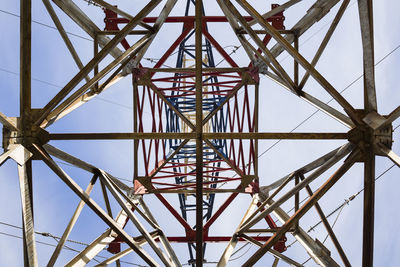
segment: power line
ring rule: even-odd
[[[360,193],[364,191],[364,187],[357,192],[346,199],[345,199],[343,203],[342,203],[337,207],[333,210],[327,215],[324,217],[328,218],[334,214],[339,211],[339,215],[341,211],[345,206],[350,204],[350,202],[354,200]],[[382,177],[395,166],[396,166],[396,164],[392,164],[390,167],[383,171],[380,175],[375,178],[375,182],[376,181]],[[307,234],[308,233],[312,231],[322,223],[322,220],[319,220],[318,222],[309,228],[309,230],[307,230]],[[307,200],[310,197],[305,197],[300,203],[300,204]],[[298,241],[296,240],[291,243],[291,244],[287,246],[288,248]],[[290,210],[286,212],[288,213],[294,210],[294,208],[293,208]],[[400,125],[396,127],[397,129]],[[336,218],[335,222],[337,220]]]
[[[351,199],[345,202],[334,211],[329,214],[327,218],[333,214],[340,210],[338,215],[333,225],[335,224],[345,204],[347,204],[355,198],[359,194],[365,189],[363,188]],[[294,131],[321,110],[317,110],[306,118],[299,124],[293,129],[290,132]],[[397,50],[400,46],[400,44],[396,47],[375,64],[376,66]],[[130,109],[132,109],[132,107],[127,106],[111,101],[97,97],[100,100],[123,107]],[[340,92],[341,93],[345,91],[363,77],[363,75],[361,75],[358,77]],[[267,152],[280,142],[283,139],[280,139],[272,145],[266,150],[257,157],[263,156]],[[56,29],[55,27],[33,20],[32,22],[49,28]],[[35,80],[52,86],[61,87],[54,84],[39,79],[31,78]],[[86,40],[93,41],[93,40],[87,38],[73,33],[67,32],[69,34]],[[305,41],[303,44],[310,40],[314,36],[319,33],[327,24],[320,29]],[[54,238],[60,238],[47,233],[43,233],[37,232],[35,233]],[[390,167],[383,173],[374,180],[378,180],[384,174],[396,165],[394,164]],[[1,12],[18,17],[20,16],[0,9],[0,13]],[[13,74],[19,75],[18,73],[12,72],[5,69],[0,68],[1,71],[7,72]],[[309,232],[321,223],[321,221],[307,231]],[[240,48],[236,46],[234,50],[230,54],[234,53]],[[0,232],[0,234],[5,234],[14,237],[18,237],[16,236]],[[76,167],[76,166],[62,162],[60,163]],[[119,178],[117,179],[128,181],[130,182],[130,180]],[[330,103],[333,99],[332,97],[326,104]],[[66,240],[75,243],[79,241]],[[81,243],[81,245],[89,245],[87,244]],[[23,229],[19,227],[12,226],[20,229]],[[0,223],[1,224],[8,225],[5,223]],[[246,252],[238,258],[242,257]],[[400,125],[395,128],[396,130]],[[220,62],[216,65],[218,65],[222,62]],[[243,248],[242,246],[239,250]],[[140,264],[136,266],[141,266]],[[326,237],[324,241],[325,243]],[[40,243],[40,241],[37,242]]]
[[[126,105],[121,104],[107,99],[103,98],[97,95],[95,99],[105,102],[115,105],[116,105],[129,110],[133,110],[133,107]],[[35,81],[54,87],[59,88],[63,88],[63,87],[54,83],[50,82],[40,79],[34,77],[30,78],[34,81]],[[17,72],[11,71],[0,67],[0,71],[18,76],[20,74]],[[146,113],[148,113],[147,111]]]
[[[24,239],[21,236],[15,235],[8,233],[0,231],[0,234],[7,236],[16,238],[20,239]],[[37,243],[49,246],[56,247],[56,245],[41,241],[38,241],[37,239],[36,243]],[[80,252],[81,251],[77,250],[64,246],[64,249],[69,250],[76,252]]]
[[[333,229],[337,222],[342,211],[344,207],[344,205],[339,211],[339,212],[336,217],[331,227]],[[329,236],[329,234],[327,234],[324,239],[322,243],[324,244],[328,238]],[[307,260],[302,263],[302,265],[305,265],[309,260],[310,262],[311,258],[310,256]]]
[[[57,30],[57,28],[53,26],[34,20],[31,20],[33,24],[34,23],[48,28]],[[93,40],[83,36],[70,32],[66,31],[66,33],[72,36],[74,36],[81,39],[93,42]],[[4,10],[0,9],[0,12],[16,17],[20,18],[20,15]]]
[[[35,231],[36,234],[41,235],[47,237],[51,237],[57,240],[61,239],[61,237],[55,236],[49,233],[45,232],[43,232]],[[23,228],[19,226],[12,224],[0,221],[0,224],[3,225],[17,229],[22,230]],[[77,244],[85,246],[89,246],[90,245],[86,243],[73,240],[67,239],[66,241],[68,242]]]
[[[0,231],[0,234],[6,236],[15,238],[19,239],[23,239],[21,236],[8,233]],[[145,265],[136,264],[134,263],[121,260],[119,261],[122,263],[123,263],[135,266],[142,267],[148,267]],[[53,244],[37,240],[36,243],[48,246],[54,247],[58,246]],[[96,255],[94,259],[92,259],[99,263],[102,261],[98,260],[99,259],[108,259],[108,257],[103,256],[99,255]],[[64,245],[63,248],[63,249],[79,253],[81,251],[68,247]],[[15,228],[19,228],[21,227],[13,226]],[[0,224],[4,224],[8,225],[6,223],[2,223]]]
[[[306,118],[292,129],[289,133],[291,133],[293,132],[320,111],[318,108],[316,111],[315,111]],[[375,63],[374,67],[378,66],[379,64],[385,60],[389,56],[399,49],[400,48],[400,44],[399,44],[382,58],[377,62]],[[364,76],[362,74],[359,76],[349,84],[343,89],[339,92],[341,94],[348,89]],[[261,153],[258,157],[259,158],[262,156],[283,140],[284,139],[279,139],[269,147]],[[328,104],[334,100],[332,97],[330,100],[325,103],[326,104]]]
[[[378,66],[381,63],[385,60],[396,51],[400,48],[400,44],[399,44],[384,56],[377,62],[375,63],[374,67]],[[293,128],[289,133],[293,132],[310,119],[320,111],[321,110],[317,109],[311,114]],[[279,139],[276,141],[266,149],[260,154],[259,153],[258,158],[260,158],[283,140],[284,139]],[[362,74],[359,76],[351,82],[343,89],[339,92],[341,94],[348,89],[364,76]],[[334,100],[332,97],[330,100],[325,103],[328,104]],[[223,185],[227,182],[223,183],[218,187],[224,186]],[[233,177],[237,176],[237,174],[236,173]],[[396,128],[400,126],[400,125],[396,127]],[[246,166],[247,167],[248,163]]]

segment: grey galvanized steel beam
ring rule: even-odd
[[[314,180],[344,157],[352,151],[353,145],[349,144],[346,144],[339,149],[336,154],[310,175],[296,186],[291,189],[282,196],[272,205],[267,209],[266,209],[257,215],[252,219],[243,225],[237,233],[241,233],[253,226],[262,219],[268,214],[273,211],[274,208],[279,206],[292,197],[296,193]]]
[[[281,36],[279,32],[275,29],[268,23],[264,21],[260,14],[245,0],[236,0],[249,14],[253,16],[264,29],[283,47],[304,69],[308,71],[313,78],[338,102],[353,121],[362,124],[360,119],[357,114],[356,111],[350,104],[324,77],[300,54],[295,50],[285,38]],[[227,3],[231,3],[227,0],[223,0]]]
[[[311,64],[314,68],[328,44],[344,13],[350,1],[351,0],[344,0],[330,26],[324,38],[319,46],[317,51],[312,60]],[[303,89],[310,75],[308,71],[304,74],[304,75],[299,85],[299,90]]]
[[[358,3],[360,21],[361,31],[361,37],[363,48],[363,67],[364,73],[363,77],[364,81],[364,107],[367,112],[377,111],[377,104],[375,82],[375,71],[374,48],[374,41],[373,18],[373,11],[372,0],[359,0]]]
[[[366,149],[363,155],[364,159],[364,199],[363,222],[363,238],[362,267],[368,267],[373,266],[374,244],[374,233],[375,211],[375,155],[374,148],[372,145]]]
[[[9,118],[7,116],[0,112],[0,123],[4,125],[3,126],[9,129],[14,131],[18,131],[18,129],[16,123],[15,123]]]
[[[196,0],[195,5],[195,82],[195,90],[196,112],[196,126],[194,130],[196,134],[196,211],[196,266],[199,267],[203,266],[204,251],[203,238],[203,100],[202,102],[203,94],[203,79],[202,75],[203,53],[202,30],[203,4],[203,0]]]
[[[69,154],[55,147],[48,144],[47,144],[43,146],[48,153],[53,156],[62,160],[79,168],[92,173],[96,173],[100,170],[98,168]],[[108,173],[109,176],[118,186],[120,188],[127,192],[129,192],[131,188],[132,187],[130,187],[113,176],[109,174]]]
[[[316,23],[330,12],[330,10],[341,0],[317,0],[307,11],[305,15],[290,29],[292,32],[296,32],[297,37],[299,37],[309,29]],[[271,52],[276,58],[284,51],[284,47],[277,43],[271,48]],[[293,43],[295,38],[293,34],[288,34],[284,37],[288,43]]]
[[[80,201],[64,232],[57,245],[46,267],[50,267],[54,266],[64,245],[68,238],[76,222],[82,211],[85,204],[84,200],[80,200]],[[98,177],[98,174],[95,174],[91,180],[85,191],[86,194],[89,195],[93,189],[95,183]]]
[[[398,166],[400,167],[400,156],[398,155],[390,149],[389,150],[386,146],[379,144],[377,148],[380,151],[384,154],[394,163]]]
[[[234,234],[224,251],[217,265],[217,267],[225,267],[228,263],[231,257],[238,242],[238,235]],[[259,197],[256,193],[253,197],[251,202],[242,219],[236,231],[240,228],[243,223],[248,219],[251,214],[253,214],[257,207],[257,203],[259,202]]]
[[[71,0],[51,0],[67,15],[81,28],[90,36],[94,39],[97,33],[101,31],[93,21]],[[106,44],[110,42],[111,39],[105,36],[100,35],[98,38],[99,45],[102,47],[106,46]],[[114,47],[110,52],[110,55],[115,58],[119,57],[123,53],[118,47]]]
[[[172,266],[172,263],[166,256],[157,244],[153,238],[136,216],[132,211],[133,206],[128,206],[118,192],[112,183],[108,179],[108,175],[103,172],[101,172],[100,178],[114,197],[115,199],[124,211],[135,226],[138,230],[144,237],[153,250],[161,260],[166,266]]]
[[[310,256],[318,265],[327,267],[340,266],[336,262],[331,256],[329,251],[324,247],[322,243],[315,240],[309,235],[307,233],[302,227],[298,227],[296,231],[292,233],[293,237],[302,245]],[[290,217],[284,210],[277,206],[272,213],[283,225],[290,219]],[[268,207],[274,203],[273,201],[269,201],[266,207]]]
[[[24,267],[35,267],[39,266],[38,261],[36,247],[36,242],[34,226],[33,207],[32,177],[32,160],[28,160],[24,165],[18,165],[18,169],[20,190],[22,213],[23,237],[24,244],[23,248],[24,252]]]
[[[129,14],[118,8],[117,7],[117,6],[110,4],[102,0],[91,0],[95,3],[116,13],[127,19],[131,20],[133,17],[133,16]],[[148,30],[153,31],[154,29],[154,28],[143,22],[139,22],[141,23],[139,25],[147,29]]]
[[[30,125],[31,99],[31,19],[31,0],[21,0],[20,3],[20,116],[21,120],[22,132],[26,131],[25,127],[28,128],[28,122]]]
[[[236,8],[230,1],[223,0],[223,3],[227,8],[233,16],[238,21],[253,40],[261,51],[265,54],[266,58],[261,55],[256,48],[252,49],[254,53],[257,53],[259,58],[263,59],[264,62],[268,65],[272,64],[276,71],[276,74],[282,77],[282,78],[289,86],[289,88],[295,88],[293,80],[290,77],[281,65],[266,46],[254,31],[248,24],[248,23]]]
[[[72,78],[63,88],[43,109],[39,117],[34,124],[40,125],[43,121],[56,106],[58,104],[70,93],[89,72],[93,70],[95,66],[111,52],[113,48],[117,46],[129,33],[133,28],[137,26],[142,19],[151,12],[151,10],[159,4],[161,0],[153,0],[146,5],[123,29],[116,34],[112,40],[106,44],[100,52],[93,57],[85,67]],[[114,67],[127,57],[127,52],[133,52],[137,49],[131,47],[130,49],[118,57],[106,70]],[[92,80],[97,81],[94,77]],[[102,73],[104,77],[105,74]],[[98,75],[100,76],[100,72]]]
[[[76,64],[80,70],[84,67],[80,58],[68,36],[66,32],[52,6],[49,0],[42,0],[42,1],[46,8],[58,31],[62,38],[70,53]],[[91,79],[87,75],[85,78],[87,82]]]
[[[82,190],[76,182],[63,171],[54,161],[47,153],[44,149],[37,145],[34,145],[36,155],[41,157],[41,158],[46,164],[56,175],[60,177],[63,182],[79,197],[98,215],[101,219],[127,243],[145,262],[151,266],[159,266],[159,264],[153,259],[133,240],[131,236],[126,233],[99,205]]]
[[[281,4],[277,7],[273,9],[262,15],[262,16],[265,20],[279,13],[284,11],[294,5],[302,1],[303,0],[290,0],[282,4]],[[250,21],[249,21],[248,25],[251,26],[255,25],[257,22],[254,20]]]
[[[55,117],[59,114],[70,104],[78,98],[105,76],[110,72],[118,65],[131,56],[137,54],[140,50],[150,38],[150,34],[144,36],[140,39],[120,56],[114,60],[98,73],[88,82],[81,87],[76,91],[69,96],[64,102],[60,103],[73,89],[83,78],[85,76],[97,66],[100,61],[107,55],[107,51],[102,50],[97,54],[94,57],[58,94],[43,108],[43,111],[40,117],[36,122],[37,124],[41,125],[44,123],[48,124]]]
[[[280,229],[280,230],[273,235],[260,249],[245,262],[243,266],[253,266],[281,237],[285,233],[298,222],[299,219],[323,196],[354,164],[358,158],[360,153],[357,149],[356,151],[351,154],[349,158],[347,158],[341,167],[320,187],[308,200],[294,215],[290,217]]]
[[[70,261],[64,266],[69,267],[81,267],[85,266],[109,244],[115,239],[115,235],[114,237],[111,229],[108,229],[101,235],[97,238],[78,254]]]
[[[323,211],[321,207],[318,202],[315,202],[315,207],[319,216],[329,235],[342,260],[344,264],[346,267],[350,267],[351,265],[343,249],[338,240]],[[310,197],[313,195],[313,192],[309,184],[308,186],[307,184],[306,189]],[[303,180],[305,179],[304,175],[301,173],[299,173],[299,177]]]

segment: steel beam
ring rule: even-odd
[[[44,119],[48,116],[52,109],[64,99],[79,83],[82,79],[92,71],[95,66],[111,52],[113,48],[120,43],[133,28],[137,26],[142,19],[151,12],[153,8],[157,6],[162,0],[153,0],[146,5],[119,33],[115,35],[113,39],[105,45],[103,49],[97,54],[89,62],[79,73],[75,75],[73,79],[44,107],[39,117],[35,123],[36,125],[40,125]],[[111,66],[114,67],[122,61],[127,55],[123,54],[117,58]],[[131,46],[130,52],[134,52],[136,47],[132,48]],[[103,76],[105,75],[103,72]],[[95,80],[94,78],[91,80]]]
[[[280,259],[288,264],[292,266],[300,267],[304,266],[299,263],[279,252],[273,249],[271,249],[267,252],[275,256],[275,258],[276,258],[274,262],[275,263],[277,258],[278,259]],[[259,241],[258,241],[251,237],[243,234],[240,236],[245,239],[255,245],[259,247],[261,247],[264,245]]]
[[[309,72],[312,77],[339,103],[354,122],[361,124],[361,121],[357,114],[355,110],[345,98],[337,92],[335,88],[308,62],[304,57],[295,50],[285,38],[281,36],[281,34],[268,23],[264,21],[261,15],[245,0],[236,0],[249,14],[253,16],[264,29],[283,47],[305,70]],[[229,0],[224,0],[231,8],[232,5]]]
[[[195,95],[196,103],[196,125],[195,129],[196,137],[196,266],[199,267],[203,266],[203,189],[203,118],[203,108],[202,93],[203,89],[202,70],[203,66],[202,45],[202,30],[203,26],[202,23],[203,11],[202,13],[203,4],[203,0],[196,0],[195,5],[195,57],[196,55],[195,64],[195,69],[196,73],[195,78],[195,85],[196,91]]]
[[[333,108],[329,105],[323,102],[309,94],[303,91],[302,91],[300,92],[299,93],[299,97],[308,102],[312,105],[317,108],[321,111],[330,116],[341,123],[347,127],[351,129],[355,127],[355,125],[353,121],[347,116],[341,112]]]
[[[133,140],[164,139],[196,139],[196,133],[171,133],[167,132],[155,133],[157,132],[147,133],[140,132],[136,133],[49,133],[50,140]],[[223,133],[211,132],[203,134],[203,139],[276,139],[299,140],[303,139],[308,140],[344,140],[348,139],[348,133],[288,133],[282,132],[278,133],[262,132],[227,132]]]
[[[75,49],[59,19],[52,6],[49,0],[42,0],[43,3],[47,10],[57,29],[62,38],[70,53],[76,64],[81,71],[84,67]],[[91,79],[87,75],[85,78],[87,82]]]
[[[347,144],[342,146],[340,150],[331,158],[315,171],[311,174],[304,180],[294,187],[287,192],[281,197],[272,205],[256,216],[250,221],[247,222],[240,228],[239,233],[241,233],[245,231],[256,224],[256,223],[262,219],[268,214],[274,210],[274,208],[279,206],[290,198],[296,193],[314,180],[344,157],[351,152],[353,146],[351,144]]]
[[[374,229],[375,207],[375,157],[374,148],[371,146],[366,149],[364,153],[365,162],[364,160],[364,199],[363,222],[363,242],[362,265],[364,267],[368,267],[373,266],[374,244]]]
[[[70,261],[64,266],[69,267],[81,267],[85,266],[97,255],[110,243],[116,238],[112,235],[112,230],[108,229],[101,235],[97,238],[83,250],[78,254]]]
[[[123,257],[133,252],[132,248],[128,248],[124,250],[105,260],[94,266],[97,267],[102,267],[107,266],[114,262],[116,262]],[[138,244],[140,246],[147,244],[147,242],[145,238],[142,237],[144,236],[137,236],[139,237],[135,237],[134,239]],[[150,233],[153,238],[157,238],[158,234],[158,231],[155,231]],[[117,265],[118,267],[118,262]]]
[[[243,80],[233,87],[231,91],[221,103],[218,104],[220,105],[209,113],[207,115],[203,120],[202,123],[202,125],[204,125],[224,107],[226,103],[232,99],[243,86],[246,83]],[[210,139],[209,137],[208,139]]]
[[[32,179],[32,160],[28,160],[24,165],[18,165],[18,169],[20,189],[22,212],[23,238],[24,244],[23,248],[24,252],[24,267],[34,267],[38,266],[38,261],[36,249],[36,244],[34,227],[33,204]]]
[[[374,42],[373,19],[373,7],[372,0],[359,0],[358,3],[360,21],[361,31],[361,37],[363,48],[363,64],[364,76],[363,74],[364,82],[364,107],[367,112],[377,111],[377,104],[375,84]]]
[[[6,151],[0,155],[0,166],[5,163],[8,158],[12,157],[13,153],[15,153],[15,151],[17,148],[17,146],[13,146],[15,147],[10,148]]]
[[[217,265],[217,267],[224,267],[228,264],[230,257],[231,257],[238,242],[238,235],[234,234],[224,251]],[[252,199],[252,200],[237,229],[236,228],[236,232],[241,226],[249,217],[252,213],[253,214],[257,207],[257,203],[259,202],[259,198],[257,194],[255,194]]]
[[[96,25],[73,1],[69,0],[52,0],[57,6],[77,24],[84,31],[91,37],[94,39],[97,33],[102,31]],[[103,47],[112,40],[105,36],[98,36],[98,41],[100,46]],[[115,58],[119,57],[123,52],[117,47],[115,47],[110,51],[110,55]]]
[[[251,61],[255,61],[256,59],[255,55],[248,45],[248,43],[246,39],[242,34],[238,34],[240,30],[240,27],[235,18],[230,12],[230,11],[224,4],[221,0],[217,0],[218,3],[221,9],[225,15],[229,23],[236,34],[237,37],[245,51]]]
[[[400,156],[399,156],[390,149],[389,149],[383,145],[378,145],[377,149],[379,150],[384,154],[394,163],[398,166],[400,167]]]
[[[175,5],[177,1],[178,0],[167,0],[167,1],[164,6],[159,15],[156,19],[154,25],[153,24],[154,33],[144,47],[133,60],[133,65],[135,66],[139,66],[139,64],[143,57],[145,53],[151,44],[154,39],[156,35],[156,34],[162,26],[168,17],[171,11]]]
[[[330,140],[335,139],[343,140],[348,138],[347,133],[283,133],[255,132],[241,133],[243,132],[234,132],[216,133],[203,133],[204,139],[276,139],[289,140],[294,139],[301,140],[299,139],[312,140],[322,140],[326,139]]]
[[[385,124],[389,124],[393,122],[400,117],[400,106],[399,106],[394,110],[387,116],[387,120],[386,120]]]
[[[311,62],[311,66],[315,67],[317,63],[328,44],[333,34],[343,15],[350,1],[351,0],[344,0],[330,26],[316,53],[312,61]],[[299,91],[303,89],[310,75],[308,71],[304,74],[304,75],[299,85]]]
[[[107,50],[102,50],[97,54],[94,57],[58,94],[43,108],[43,112],[40,118],[36,123],[39,125],[49,122],[55,117],[61,113],[66,107],[72,103],[89,89],[93,86],[101,79],[111,71],[118,65],[131,56],[136,55],[144,46],[150,38],[150,34],[144,36],[140,39],[120,56],[114,60],[98,73],[88,82],[81,87],[69,96],[66,100],[56,107],[73,89],[83,79],[83,75],[86,75],[95,68],[106,55]],[[102,54],[104,55],[101,57],[97,57]]]
[[[324,247],[322,243],[317,240],[315,240],[309,236],[305,230],[298,226],[298,229],[292,233],[293,237],[302,245],[310,256],[315,262],[317,264],[321,266],[327,267],[340,266],[336,262],[331,256],[329,251]],[[290,217],[284,210],[279,207],[277,207],[272,213],[283,225],[288,221]],[[272,201],[268,201],[267,208],[275,202]]]
[[[350,267],[351,265],[344,251],[337,238],[324,213],[318,202],[316,202],[315,205],[316,210],[330,237],[342,260],[344,264],[346,267]],[[309,185],[308,186],[307,184],[306,189],[310,197],[313,195],[313,191]],[[304,175],[301,173],[299,173],[299,177],[303,180],[305,179]]]
[[[7,116],[0,112],[0,123],[4,125],[3,126],[9,129],[14,131],[18,131],[18,129],[16,123],[15,123],[9,118]]]
[[[302,35],[316,23],[329,13],[330,11],[340,0],[316,0],[312,5],[306,12],[306,13],[290,30],[291,32],[295,32],[298,38],[302,36]],[[271,52],[276,58],[284,51],[284,47],[277,43],[271,48]],[[288,43],[293,43],[295,38],[293,34],[288,34],[284,37]]]
[[[43,146],[48,153],[53,156],[62,160],[79,168],[92,173],[96,173],[100,170],[98,168],[67,153],[55,147],[48,144],[47,144]],[[108,174],[111,179],[117,184],[119,188],[123,189],[124,191],[129,192],[131,188],[122,182],[120,180],[109,174]]]
[[[31,0],[21,0],[20,3],[20,114],[22,129],[23,133],[26,129],[24,128],[27,127],[30,119],[31,103],[31,18]]]
[[[88,246],[77,255],[69,262],[67,266],[83,266],[90,262],[94,257],[104,250],[107,245],[114,241],[117,235],[110,228],[97,238]],[[122,209],[115,218],[115,222],[122,228],[124,227],[127,221],[128,217],[127,213]],[[140,247],[148,242],[142,237],[144,236],[134,237],[133,239]],[[154,238],[158,235],[157,231],[150,234],[153,236]],[[129,248],[129,252],[133,252],[133,248]],[[118,257],[114,261],[118,260],[120,257]],[[121,256],[122,257],[127,254],[125,254]]]
[[[181,266],[181,265],[177,256],[171,245],[164,232],[160,228],[158,223],[148,207],[145,203],[142,197],[139,197],[139,202],[143,209],[145,214],[152,222],[158,226],[158,230],[157,230],[159,237],[160,242],[163,244],[164,248],[168,255],[168,256],[175,265],[176,266]]]
[[[166,256],[157,244],[150,234],[132,211],[133,207],[126,204],[123,199],[119,194],[114,186],[108,179],[107,175],[103,171],[99,177],[109,190],[115,199],[125,212],[129,218],[138,230],[144,237],[153,250],[161,260],[166,266],[172,265],[172,263]]]
[[[151,88],[157,95],[157,96],[161,98],[166,105],[178,115],[181,120],[185,122],[188,126],[189,127],[194,130],[195,127],[186,116],[179,111],[166,97],[151,81],[147,81],[145,84]]]
[[[266,55],[267,59],[260,54],[257,49],[254,48],[252,49],[254,53],[258,54],[258,57],[263,60],[265,64],[269,65],[272,64],[276,71],[276,74],[283,78],[283,79],[289,86],[289,88],[296,88],[293,81],[284,69],[276,59],[266,47],[262,41],[254,31],[248,24],[246,20],[231,2],[223,0],[223,3],[236,20],[238,21],[253,40],[261,51]],[[252,46],[249,44],[250,48]]]
[[[139,132],[134,133],[50,133],[50,140],[143,140],[156,139],[154,140],[163,139],[192,139],[196,138],[195,133],[181,133],[159,132],[161,133],[153,132],[147,133]]]
[[[281,227],[279,231],[274,234],[260,249],[245,262],[243,266],[253,266],[266,252],[272,248],[272,247],[282,236],[285,233],[298,222],[299,219],[323,196],[347,171],[351,168],[358,158],[360,153],[359,150],[357,150],[351,154],[349,158],[347,158],[341,167],[323,184],[293,216]]]
[[[280,85],[289,91],[312,105],[321,111],[330,116],[344,125],[350,129],[355,127],[355,125],[351,119],[346,115],[334,108],[309,94],[304,91],[295,91],[291,88],[289,88],[287,84],[279,77],[270,72],[269,71],[266,75],[266,76]]]
[[[45,128],[62,118],[89,101],[119,81],[127,75],[126,73],[120,72],[130,61],[134,54],[127,59],[109,76],[105,82],[98,86],[98,81],[94,82],[94,81],[89,80],[88,84],[94,84],[90,90],[76,98],[71,96],[71,97],[67,99],[49,114],[45,121],[41,123],[40,127]],[[97,66],[94,68],[95,72],[95,78],[98,73],[97,71],[98,67]],[[80,90],[84,90],[81,86]]]
[[[47,265],[49,267],[50,267],[54,266],[62,249],[63,249],[64,245],[68,238],[68,237],[72,230],[85,204],[86,203],[82,200],[81,199],[70,221],[67,226],[54,251]],[[85,191],[86,194],[89,195],[93,189],[95,183],[99,175],[95,174],[91,180],[88,186]]]
[[[133,19],[133,16],[117,8],[118,7],[101,0],[92,0],[93,2],[98,4],[99,5],[103,6],[103,7],[113,11],[114,12],[130,20]],[[150,31],[153,31],[154,29],[154,28],[143,22],[139,22],[141,23],[139,25],[145,28]]]
[[[73,179],[66,174],[42,148],[37,145],[34,145],[37,155],[41,157],[42,159],[51,170],[61,178],[66,185],[87,204],[108,226],[120,236],[145,262],[151,266],[159,266],[144,250],[137,245],[131,237],[91,198],[85,193]]]
[[[266,20],[271,17],[279,13],[284,11],[294,5],[302,1],[303,0],[290,0],[282,4],[281,4],[277,7],[273,9],[262,15],[262,17]],[[249,26],[251,26],[255,25],[257,22],[254,20],[252,20],[248,22]]]

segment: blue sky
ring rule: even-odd
[[[343,94],[349,102],[357,108],[362,108],[362,78],[358,79],[362,72],[362,58],[357,6],[356,1],[352,0],[330,43],[316,68],[340,91],[352,84]],[[74,75],[78,70],[56,30],[33,22],[32,27],[32,107],[37,108],[43,107]],[[400,25],[399,4],[394,1],[374,1],[375,62],[383,61],[376,66],[376,83],[379,114],[388,114],[399,105],[398,72],[400,54],[398,50],[388,55],[394,49],[400,45],[400,35],[395,34]],[[93,100],[48,128],[50,132],[128,132],[132,130],[132,96],[131,81],[128,77]],[[44,164],[34,161],[34,190],[35,224],[37,231],[61,235],[79,200]],[[397,266],[400,261],[400,237],[397,223],[400,218],[393,204],[398,202],[399,168],[393,167],[376,182],[375,266]],[[14,74],[19,72],[19,18],[6,13],[19,14],[19,1],[4,0],[0,6],[0,17],[2,41],[0,45],[0,111],[11,117],[19,116],[19,78]],[[276,141],[261,141],[260,151],[268,150],[260,159],[260,185],[267,185],[340,145],[344,141],[283,141],[270,148]],[[263,76],[260,85],[260,114],[265,114],[260,121],[259,131],[290,131],[305,119],[315,112],[314,108]],[[108,171],[117,177],[128,179],[132,178],[132,142],[126,141],[53,141],[51,144]],[[334,229],[353,266],[360,266],[362,249],[362,193],[342,209]],[[10,160],[0,168],[0,222],[21,226],[20,204],[16,163]],[[327,214],[363,187],[363,165],[357,164],[321,199],[321,205]],[[90,243],[108,227],[86,207],[69,239]],[[211,231],[231,235],[252,198],[246,195],[238,198]],[[0,234],[0,266],[23,266],[22,240]],[[336,6],[329,15],[309,30],[300,40],[300,49],[308,60],[312,57],[337,9]],[[347,131],[346,127],[319,111],[295,130],[299,132]],[[181,233],[173,226],[176,222],[160,205],[153,196],[146,196],[145,200],[167,233]],[[163,43],[171,42],[170,32],[176,32],[177,28],[172,27],[160,32],[145,57],[158,58],[165,50]],[[92,42],[76,36],[70,37],[85,65],[92,57]],[[285,26],[289,28],[302,16],[313,1],[306,0],[286,13]],[[91,178],[90,174],[67,165],[59,164],[84,189]],[[53,25],[41,1],[33,1],[33,20],[48,25]],[[224,46],[239,45],[229,30],[221,27],[210,30]],[[103,12],[97,7],[89,6],[83,1],[74,1],[103,29]],[[330,101],[330,96],[311,78],[304,90],[324,101]],[[55,7],[67,31],[88,38],[83,31]],[[304,249],[296,242],[286,253],[301,263],[309,257]],[[49,245],[37,244],[40,267],[47,262],[53,250]],[[142,1],[111,1],[135,14],[142,5]],[[207,257],[207,261],[216,261],[225,245],[210,244]],[[301,225],[306,231],[319,220],[315,212],[311,212],[301,220]],[[393,165],[388,159],[377,157],[376,174],[380,174]],[[257,249],[247,245],[237,256],[249,249],[244,256],[232,262],[230,266],[239,266]],[[21,236],[21,230],[0,224],[0,232]],[[57,263],[61,265],[73,257],[74,253],[64,250]],[[310,235],[322,241],[326,234],[320,225]],[[207,2],[206,14],[220,14],[213,1]],[[177,245],[176,250],[183,262],[187,259],[186,246]],[[314,190],[332,173],[337,165],[312,184]],[[261,10],[268,11],[271,3],[282,3],[285,1],[268,1],[262,4],[253,2]],[[249,63],[241,48],[234,56],[245,66]],[[284,54],[278,58],[285,67],[291,70],[291,59]],[[264,266],[272,261],[272,257],[266,254],[256,266]],[[394,132],[393,150],[399,154],[398,131]],[[327,240],[326,245],[331,251],[337,262],[341,262],[331,242]],[[95,200],[102,204],[101,193],[98,186],[92,195]],[[178,6],[172,13],[177,16],[183,13],[182,1],[178,1]],[[38,241],[56,244],[55,240],[37,235]],[[134,254],[126,257],[126,261],[142,263]],[[286,211],[292,207],[292,201],[282,206]],[[82,246],[75,244],[66,244],[81,251]],[[224,200],[224,195],[217,199],[216,205]],[[173,204],[178,202],[171,196],[167,196]],[[330,223],[335,220],[337,213],[330,217]],[[113,202],[115,214],[119,208]],[[288,235],[288,245],[294,239]],[[112,59],[106,58],[101,67]],[[310,260],[306,266],[315,266]],[[332,106],[340,108],[336,103],[332,102]],[[227,51],[231,53],[232,47],[227,47]],[[138,233],[133,229],[128,230],[133,233]],[[394,127],[400,124],[397,120]]]

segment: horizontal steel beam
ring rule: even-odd
[[[195,133],[54,133],[50,135],[50,140],[131,140],[152,139],[193,139],[196,137]]]
[[[196,139],[196,135],[193,131],[192,133],[50,133],[50,140],[131,140],[154,139]],[[271,133],[267,132],[247,133],[237,133],[239,132],[231,133],[228,132],[224,133],[203,133],[203,139],[290,139],[304,139],[308,140],[329,139],[338,139],[345,140],[349,137],[347,133],[287,133],[281,132]]]
[[[247,133],[231,133],[204,133],[203,135],[205,139],[347,139],[347,133],[271,133],[267,132]]]

